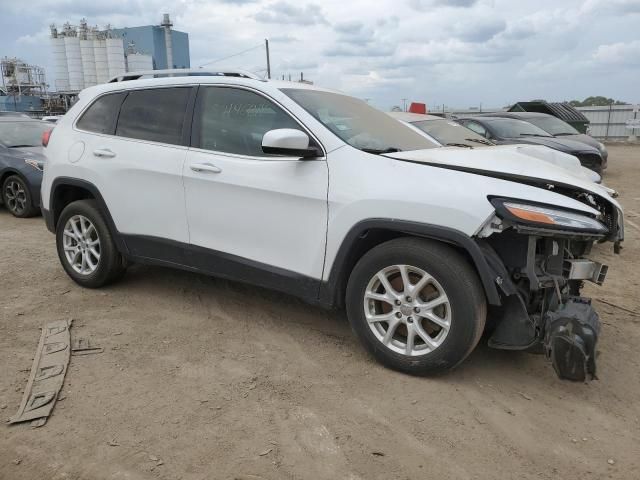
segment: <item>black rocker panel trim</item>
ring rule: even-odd
[[[407,221],[378,218],[373,218],[358,222],[347,234],[340,247],[332,266],[328,281],[323,282],[320,290],[319,301],[322,305],[335,306],[342,304],[343,300],[341,297],[344,293],[346,286],[346,279],[344,273],[349,264],[353,248],[356,244],[368,231],[375,230],[392,232],[432,239],[448,243],[463,249],[469,254],[476,268],[485,291],[489,305],[501,305],[501,300],[495,282],[495,276],[478,244],[467,235],[457,230],[440,226]]]
[[[242,257],[198,246],[155,237],[138,235],[122,235],[129,251],[127,258],[136,262],[145,264],[167,266],[205,274],[234,281],[238,281],[294,295],[310,303],[317,303],[320,280],[287,270],[262,263]]]

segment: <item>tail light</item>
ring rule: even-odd
[[[45,131],[44,131],[42,135],[42,145],[43,147],[47,147],[48,144],[52,133],[53,131],[53,129],[49,129]]]

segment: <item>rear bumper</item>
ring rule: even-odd
[[[51,233],[55,233],[55,227],[53,215],[50,211],[42,207],[41,208],[41,212],[47,228]]]

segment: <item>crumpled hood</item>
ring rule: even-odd
[[[572,155],[540,145],[531,145],[523,144],[521,145],[503,145],[492,147],[495,149],[500,149],[512,151],[525,154],[553,164],[563,168],[569,171],[573,174],[579,177],[599,184],[602,178],[599,174],[582,166],[578,158]]]
[[[526,147],[516,148],[509,146],[500,148],[496,147],[479,149],[464,149],[449,147],[390,153],[384,156],[396,159],[438,167],[463,171],[521,183],[531,183],[543,185],[552,184],[572,187],[595,194],[608,201],[620,209],[620,205],[610,195],[609,190],[585,178],[578,176],[562,167],[531,155],[531,151],[527,152]]]

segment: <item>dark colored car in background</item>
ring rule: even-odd
[[[388,112],[391,117],[411,125],[425,133],[439,146],[449,146],[468,147],[491,146],[495,144],[455,121],[437,116],[407,112]]]
[[[40,212],[40,188],[45,158],[42,152],[42,139],[43,133],[51,129],[52,124],[20,115],[0,115],[0,200],[13,215],[20,218],[24,218],[34,216]]]
[[[516,119],[479,115],[477,116],[457,118],[456,121],[461,124],[497,144],[527,144],[542,145],[577,157],[583,166],[602,175],[604,161],[598,149],[581,142],[555,137],[538,127],[528,122]]]
[[[495,112],[481,115],[486,116],[517,119],[526,121],[540,128],[555,137],[560,137],[579,142],[584,143],[595,148],[600,152],[603,162],[603,169],[607,168],[608,153],[605,145],[589,135],[581,133],[568,123],[552,115],[535,112]]]

